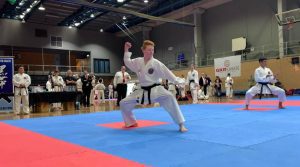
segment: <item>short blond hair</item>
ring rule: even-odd
[[[154,48],[155,45],[153,41],[149,40],[145,40],[143,43],[142,47],[140,48],[144,49],[148,46],[153,46]]]

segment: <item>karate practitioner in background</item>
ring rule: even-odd
[[[226,96],[228,98],[232,98],[233,96],[233,85],[234,81],[230,74],[231,73],[228,73],[226,78],[225,81]]]
[[[254,76],[256,83],[256,85],[252,87],[247,91],[245,96],[246,100],[246,104],[245,109],[248,110],[249,108],[250,101],[256,94],[260,94],[260,98],[262,94],[273,94],[279,97],[279,103],[278,105],[279,109],[284,109],[283,105],[282,103],[287,100],[286,99],[285,91],[282,89],[273,85],[272,84],[277,82],[276,75],[273,75],[273,73],[270,69],[266,67],[267,65],[267,59],[265,58],[260,58],[259,61],[260,67],[258,67],[255,71]]]
[[[160,78],[167,79],[176,84],[179,84],[183,82],[180,78],[176,77],[165,65],[153,57],[154,51],[154,43],[149,40],[145,40],[141,49],[143,53],[144,57],[140,57],[133,59],[130,58],[132,54],[129,50],[132,46],[130,42],[126,42],[124,48],[124,62],[127,67],[131,70],[136,73],[141,86],[141,88],[135,91],[120,102],[120,106],[125,124],[125,127],[133,127],[138,126],[136,119],[132,111],[137,104],[137,97],[140,97],[139,100],[141,104],[145,103],[145,102],[149,104],[158,102],[161,106],[165,108],[171,116],[175,122],[179,125],[179,132],[186,132],[187,130],[184,125],[185,120],[182,114],[178,104],[174,96],[170,92],[160,85]]]
[[[13,76],[14,92],[14,113],[16,114],[20,114],[20,110],[21,106],[20,105],[22,100],[23,111],[25,115],[30,113],[29,106],[29,95],[28,88],[31,83],[31,79],[29,75],[24,73],[24,67],[22,66],[21,65],[18,69],[18,73]]]
[[[53,91],[56,92],[63,92],[64,90],[65,83],[62,77],[60,76],[59,75],[59,71],[57,70],[54,71],[54,76],[52,78],[53,86],[52,84],[53,88]],[[56,110],[61,110],[62,108],[61,103],[53,103],[53,109]]]
[[[191,66],[191,70],[189,71],[187,75],[186,84],[189,85],[190,91],[191,91],[191,95],[193,100],[193,104],[197,104],[198,103],[197,92],[198,94],[197,90],[199,86],[199,79],[197,70],[195,70],[195,67],[193,63]]]
[[[97,96],[97,99],[95,99],[97,102],[98,105],[101,101],[101,103],[105,103],[105,93],[104,95],[105,85],[103,84],[103,80],[104,79],[100,78],[97,85],[95,86],[93,90],[95,95]]]

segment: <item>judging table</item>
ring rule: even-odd
[[[45,111],[49,109],[49,104],[61,102],[61,103],[68,102],[75,102],[77,94],[77,92],[67,92],[63,91],[65,92],[45,92],[33,93],[29,93],[29,104],[32,108],[32,112],[42,112],[42,110]],[[1,95],[0,93],[0,97],[3,98],[11,96],[15,96],[14,95],[13,93],[2,93]],[[72,106],[73,108],[73,105],[69,105]]]

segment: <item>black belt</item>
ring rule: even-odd
[[[160,84],[155,83],[155,84],[148,86],[144,86],[140,87],[144,90],[143,92],[142,101],[141,99],[141,104],[144,104],[144,94],[145,92],[144,93],[145,90],[148,91],[148,100],[149,104],[151,104],[151,100],[150,96],[151,94],[151,90],[152,88],[160,85]]]
[[[272,95],[272,92],[269,86],[267,85],[271,83],[265,82],[258,82],[258,84],[261,84],[261,89],[259,97],[259,99],[261,99],[263,91],[263,86],[266,86],[269,90],[271,93]]]
[[[195,83],[195,80],[189,80],[189,87],[191,83]]]

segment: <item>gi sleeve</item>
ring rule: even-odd
[[[132,54],[132,52],[125,52],[124,55],[124,59],[123,57],[124,63],[131,71],[132,71],[136,73],[138,68],[137,66],[137,62],[136,59],[132,59],[130,58]]]
[[[163,77],[161,78],[165,78],[167,79],[173,83],[176,84],[181,84],[186,82],[181,78],[175,76],[165,65],[161,63],[161,69]]]

